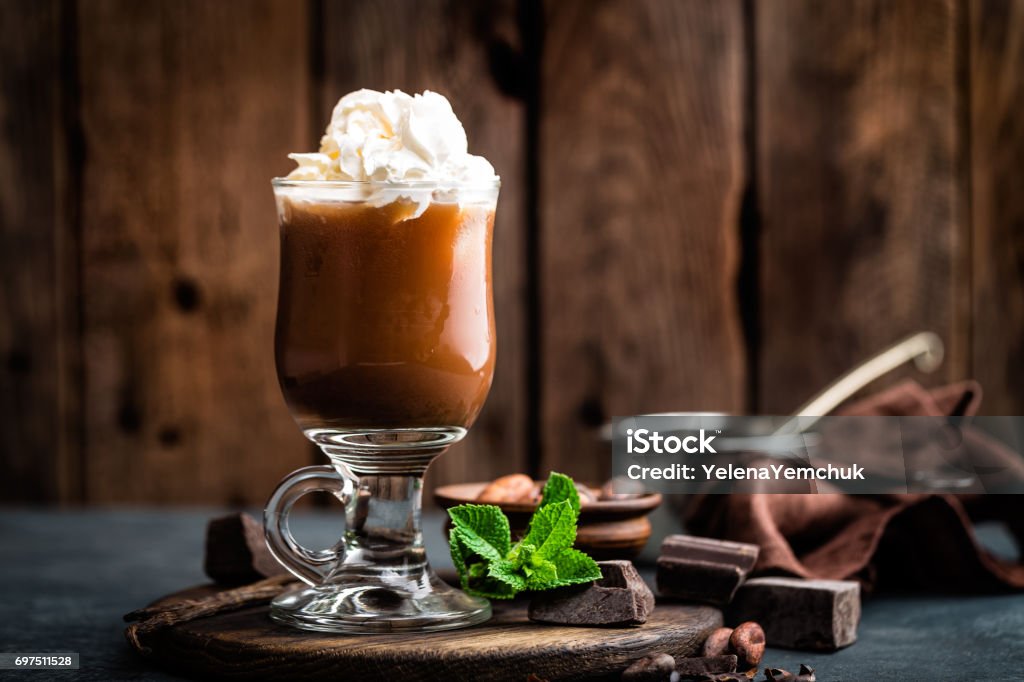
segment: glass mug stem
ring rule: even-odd
[[[289,571],[311,586],[321,585],[333,575],[365,572],[367,566],[372,566],[374,573],[389,572],[394,575],[401,573],[417,575],[426,564],[420,524],[422,473],[403,475],[367,475],[357,478],[342,474],[330,466],[310,466],[293,472],[278,487],[268,503],[264,518],[268,545],[274,555]],[[330,549],[309,550],[294,539],[287,524],[293,503],[306,494],[319,491],[331,493],[343,502],[346,512],[346,529],[340,542]]]

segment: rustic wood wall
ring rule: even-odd
[[[609,455],[593,430],[612,415],[679,409],[785,413],[850,365],[909,332],[931,328],[947,341],[948,361],[926,384],[973,375],[985,384],[988,414],[1024,414],[1024,0],[717,0],[285,1],[0,0],[0,354],[0,502],[260,504],[280,476],[317,458],[289,418],[277,389],[271,350],[277,266],[276,226],[268,178],[288,171],[287,151],[312,148],[338,95],[358,87],[435,89],[450,96],[476,151],[491,159],[504,177],[495,247],[500,362],[488,406],[469,438],[432,468],[431,483],[555,468],[585,479],[603,476]]]

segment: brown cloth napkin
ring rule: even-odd
[[[972,524],[984,520],[1004,520],[1017,538],[1018,548],[1024,548],[1024,495],[889,494],[885,495],[801,494],[700,495],[687,506],[686,529],[693,534],[759,544],[762,552],[753,573],[760,575],[788,575],[811,578],[860,580],[866,590],[905,589],[945,592],[990,592],[1024,589],[1024,565],[997,557],[977,543]],[[840,415],[937,416],[975,414],[982,394],[977,382],[967,381],[929,391],[910,381],[841,409]],[[986,435],[965,428],[964,445],[972,459],[1000,463],[1019,472],[1024,481],[1024,464],[1019,456]]]

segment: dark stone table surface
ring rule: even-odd
[[[175,680],[182,679],[153,668],[129,648],[124,639],[121,615],[171,591],[205,582],[201,567],[205,521],[218,510],[116,510],[70,511],[0,510],[0,558],[4,576],[0,584],[0,652],[80,652],[81,668],[77,671],[0,672],[0,680]],[[877,597],[866,601],[857,644],[831,655],[769,649],[764,664],[794,670],[804,661],[816,669],[821,682],[876,680],[1024,680],[1024,595],[958,597],[933,595]],[[329,544],[340,522],[333,514],[309,512],[292,523],[300,540],[312,546]],[[426,537],[431,560],[438,566],[451,566],[441,534],[441,515],[426,516]],[[1012,556],[1018,551],[1001,527],[984,527],[978,533],[996,552]]]

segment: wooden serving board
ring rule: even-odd
[[[632,660],[660,651],[677,656],[694,655],[710,631],[723,624],[720,610],[705,606],[659,605],[646,625],[626,628],[590,628],[542,625],[527,620],[527,602],[494,603],[494,617],[485,624],[460,630],[419,634],[328,635],[300,631],[275,624],[269,619],[267,606],[249,608],[189,622],[146,635],[144,641],[156,661],[179,672],[204,679],[274,680],[341,680],[414,682],[432,680],[470,680],[477,682],[496,680],[526,680],[531,673],[544,680],[615,679]],[[209,588],[195,588],[167,598],[195,598],[209,592]]]

